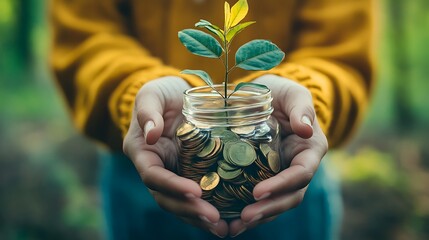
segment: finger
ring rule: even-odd
[[[213,234],[220,238],[223,238],[227,236],[229,231],[228,229],[229,229],[228,225],[225,220],[221,219],[220,219],[218,223],[216,224],[205,223],[205,220],[190,218],[181,218],[183,221],[187,223],[195,226],[202,229],[209,231]]]
[[[271,195],[280,194],[280,193],[294,191],[302,188],[309,184],[319,165],[323,155],[317,151],[311,148],[304,150],[296,155],[293,159],[291,163],[290,167],[282,171],[276,175],[261,182],[254,187],[253,194],[256,200],[260,200]]]
[[[287,93],[284,95],[286,99],[283,102],[283,108],[284,112],[289,118],[291,128],[294,133],[303,138],[310,138],[313,134],[313,127],[312,127],[315,117],[315,113],[313,105],[311,93],[305,88],[301,86],[297,85],[293,85],[287,89]]]
[[[226,236],[228,232],[228,225],[224,220],[220,219],[220,215],[218,211],[214,206],[203,200],[199,198],[184,199],[180,198],[179,199],[153,191],[151,192],[160,207],[167,211],[171,212],[180,217],[185,222],[195,226],[209,231],[215,235],[222,238]]]
[[[137,114],[137,119],[140,127],[143,131],[146,143],[151,145],[156,143],[163,132],[164,126],[163,114],[165,106],[165,99],[163,99],[163,94],[160,93],[159,89],[151,85],[151,83],[148,83],[147,86],[143,87],[140,91],[136,97],[135,106]]]
[[[215,235],[219,237],[219,238],[223,238],[227,236],[229,231],[229,228],[227,222],[225,220],[221,219],[217,225],[212,228],[209,229],[210,232]]]
[[[237,219],[231,222],[229,226],[230,232],[230,236],[232,237],[236,237],[241,234],[248,230],[249,230],[261,224],[263,224],[274,220],[277,216],[273,216],[273,217],[266,218],[255,221],[250,223],[246,223],[241,219]]]
[[[155,153],[151,151],[142,150],[136,154],[133,160],[134,164],[142,179],[146,186],[151,189],[162,193],[177,196],[185,196],[189,198],[196,197],[200,197],[202,193],[199,185],[192,180],[181,177],[170,171],[166,169],[162,161],[159,156]]]
[[[206,201],[200,198],[179,198],[164,194],[155,191],[151,191],[154,198],[161,208],[168,211],[173,213],[178,216],[191,219],[197,220],[205,224],[212,225],[216,225],[220,219],[220,215],[218,210],[212,205]]]
[[[304,188],[291,193],[287,193],[273,196],[257,202],[253,204],[247,206],[242,210],[241,218],[245,224],[251,226],[252,224],[256,224],[265,219],[273,217],[278,215],[290,209],[297,207],[302,201],[307,187]]]

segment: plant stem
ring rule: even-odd
[[[224,88],[224,94],[223,99],[224,97],[224,106],[227,107],[227,94],[228,94],[227,90],[229,78],[229,45],[226,40],[226,35],[227,33],[225,31],[224,40],[225,58],[225,71]]]
[[[228,71],[225,72],[224,88],[224,97],[225,101],[226,101],[228,94],[227,96],[228,92],[227,94],[228,80]],[[228,60],[226,60],[226,64],[228,67]]]
[[[226,119],[228,125],[229,123],[229,115],[227,110],[226,109],[228,105],[228,93],[227,88],[228,90],[229,72],[229,44],[226,39],[227,31],[226,27],[224,30],[224,40],[225,58],[225,70],[224,89],[224,94],[223,99],[224,97],[224,104]]]

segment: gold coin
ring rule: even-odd
[[[176,136],[180,138],[181,137],[186,135],[187,134],[188,134],[194,130],[196,128],[193,125],[186,123],[184,124],[180,127],[177,129]]]
[[[201,178],[200,185],[202,189],[207,191],[212,190],[219,184],[220,180],[220,179],[219,175],[215,172],[209,172]]]
[[[257,172],[258,177],[262,180],[262,181],[266,179],[270,178],[274,176],[275,175],[270,172],[268,172],[260,170],[258,171]]]
[[[238,141],[233,143],[228,149],[227,155],[229,160],[235,164],[235,165],[243,167],[251,165],[256,159],[256,153],[253,147],[253,146],[246,142],[242,141]]]
[[[261,180],[258,178],[254,176],[254,174],[257,175],[257,173],[255,172],[249,172],[245,171],[244,173],[243,171],[243,175],[246,180],[254,186],[260,182]]]
[[[274,173],[278,173],[280,170],[280,159],[278,153],[274,151],[270,151],[268,154],[268,164],[270,168]]]
[[[253,133],[255,130],[255,126],[251,125],[250,126],[246,126],[238,127],[231,128],[231,131],[237,134],[242,135],[247,135]]]
[[[240,192],[241,200],[243,200],[246,204],[250,204],[255,202],[252,192],[247,188],[243,185],[241,185],[238,189],[239,194]]]
[[[261,143],[259,147],[264,156],[267,158],[269,152],[271,152],[271,150],[272,150],[268,144]]]
[[[195,129],[188,133],[178,138],[183,141],[181,142],[187,142],[195,138],[200,132],[201,131],[197,128],[195,128]]]
[[[218,155],[220,151],[221,153],[222,145],[223,145],[220,139],[221,138],[216,137],[212,140],[214,140],[215,144],[213,151],[211,152],[206,156],[204,156],[208,159],[217,157],[217,155]]]
[[[193,137],[185,141],[184,141],[181,139],[180,145],[182,146],[182,150],[183,149],[191,150],[202,147],[200,146],[203,145],[208,138],[207,135],[201,132],[199,133]],[[199,149],[201,150],[203,148]],[[192,135],[194,134],[189,134]],[[188,134],[187,136],[189,136]]]
[[[258,156],[256,160],[255,159],[255,164],[256,166],[264,171],[271,171],[269,167],[268,166],[268,161],[265,157],[260,154],[258,154]]]
[[[216,147],[215,144],[216,143],[214,139],[209,139],[208,143],[206,145],[202,150],[201,152],[196,155],[199,157],[205,157],[211,153],[215,148]]]

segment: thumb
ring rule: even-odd
[[[164,107],[164,103],[165,101],[161,98],[162,94],[158,94],[157,91],[146,91],[146,89],[141,89],[136,100],[135,106],[136,106],[138,124],[142,130],[145,139],[147,144],[152,145],[156,143],[162,134],[164,127],[164,121],[163,117]]]
[[[309,93],[307,89],[303,88],[299,88],[290,95],[294,95],[289,97],[290,101],[287,108],[290,109],[286,110],[289,114],[290,119],[290,123],[292,131],[300,137],[304,138],[308,138],[312,137],[313,133],[313,126],[315,119],[315,111],[313,105],[311,94]]]
[[[291,113],[290,118],[290,122],[292,130],[294,133],[303,138],[308,138],[312,137],[313,133],[313,128],[312,126],[314,122],[314,116],[315,115],[310,112],[300,111],[300,109],[295,108]]]

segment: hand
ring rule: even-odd
[[[124,140],[123,147],[124,152],[133,162],[141,177],[160,207],[178,216],[188,223],[209,231],[221,237],[228,234],[228,226],[225,221],[220,219],[220,215],[217,209],[206,201],[201,199],[202,190],[198,184],[191,180],[178,176],[174,172],[177,167],[178,154],[173,140],[175,136],[175,130],[181,120],[182,101],[183,93],[190,86],[180,77],[169,76],[154,80],[144,85],[137,94],[131,122],[128,132]]]
[[[307,188],[318,167],[321,160],[326,153],[328,148],[327,140],[318,123],[313,105],[311,94],[306,88],[288,79],[275,75],[265,75],[255,80],[255,82],[268,86],[272,91],[274,111],[273,115],[280,123],[282,130],[282,140],[281,147],[283,164],[289,167],[279,173],[275,176],[261,182],[255,186],[253,193],[256,203],[246,206],[241,213],[241,219],[237,219],[230,223],[230,232],[231,236],[236,236],[241,233],[260,224],[270,221],[280,214],[299,205],[302,201]]]

